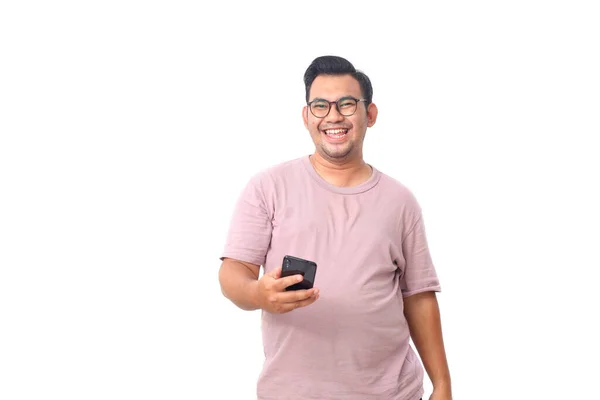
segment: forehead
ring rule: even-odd
[[[359,98],[361,97],[361,91],[359,82],[350,75],[341,75],[337,76],[331,75],[320,75],[316,77],[311,86],[309,99],[322,98],[333,101],[341,97],[350,95]]]

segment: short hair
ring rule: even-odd
[[[341,57],[328,55],[329,56],[321,56],[314,59],[305,72],[304,77],[304,81],[306,93],[306,102],[309,102],[309,95],[312,84],[318,75],[332,75],[336,76],[349,74],[358,81],[360,86],[363,97],[367,106],[372,103],[373,90],[371,82],[366,74],[356,69],[351,62]]]

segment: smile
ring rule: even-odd
[[[348,130],[349,129],[345,129],[341,128],[343,129],[328,129],[324,130],[324,133],[328,136],[334,138],[340,138],[347,134]]]

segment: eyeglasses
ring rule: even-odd
[[[331,109],[331,104],[335,104],[339,113],[342,115],[347,117],[353,115],[356,111],[358,102],[365,101],[367,99],[358,99],[351,96],[343,97],[336,101],[330,102],[326,100],[317,98],[306,104],[309,106],[311,112],[314,116],[318,118],[322,118],[326,117],[329,113]]]

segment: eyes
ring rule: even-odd
[[[347,108],[356,106],[356,101],[355,101],[352,99],[346,99],[343,101],[338,102],[338,107]]]
[[[313,115],[317,117],[322,118],[328,115],[332,104],[335,104],[339,113],[345,116],[350,116],[354,114],[357,108],[358,102],[365,101],[364,99],[357,99],[350,96],[346,96],[336,101],[330,102],[326,100],[317,98],[310,102],[308,104]]]
[[[331,104],[336,104],[340,108],[344,108],[348,109],[356,106],[357,100],[350,98],[343,98],[335,102],[330,102],[321,99],[315,100],[311,103],[311,107],[315,109],[325,110],[329,108]]]

